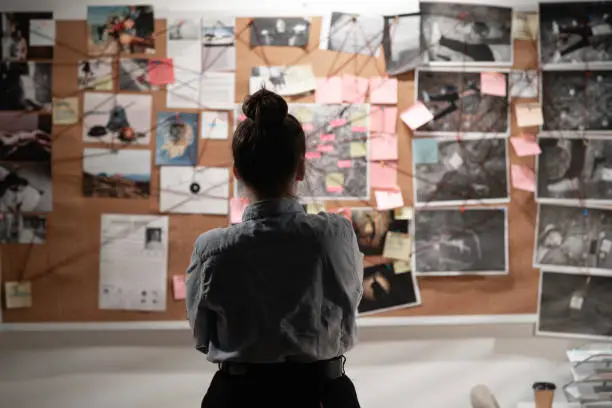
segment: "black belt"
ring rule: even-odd
[[[329,360],[325,360],[308,363],[289,362],[264,364],[264,363],[248,363],[226,362],[218,364],[221,371],[233,376],[246,375],[285,374],[296,373],[307,373],[315,375],[319,375],[329,380],[337,379],[343,376],[345,372],[344,367],[346,359],[343,355]]]

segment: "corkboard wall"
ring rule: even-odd
[[[184,273],[188,264],[194,241],[200,233],[209,229],[227,226],[227,217],[203,215],[170,215],[167,311],[162,313],[154,313],[98,310],[100,215],[104,213],[144,214],[158,213],[159,189],[159,172],[152,162],[151,198],[147,199],[123,199],[85,198],[82,194],[82,127],[77,126],[54,126],[53,157],[53,212],[48,215],[48,237],[45,245],[3,245],[2,250],[2,278],[3,282],[23,279],[32,281],[33,307],[26,309],[3,310],[4,322],[84,322],[185,320],[185,302],[172,299],[171,276]],[[510,274],[506,276],[419,278],[424,306],[380,314],[379,316],[511,314],[536,313],[538,274],[531,266],[536,207],[531,194],[512,190],[512,201],[509,207]],[[315,18],[312,23],[309,46],[305,48],[249,48],[249,19],[236,20],[237,46],[236,101],[241,101],[248,92],[250,69],[255,66],[299,64],[311,64],[317,77],[344,73],[369,77],[382,75],[385,71],[383,59],[318,50],[321,19]],[[81,109],[83,98],[77,86],[77,61],[86,57],[86,21],[62,21],[57,23],[53,78],[53,94],[57,97],[79,96]],[[399,181],[407,206],[412,202],[411,157],[411,135],[409,130],[398,122],[399,158]],[[199,165],[231,167],[230,140],[201,140]],[[515,68],[536,68],[538,63],[536,43],[521,41],[515,43]],[[399,111],[411,105],[414,97],[413,73],[399,76]],[[157,57],[166,56],[165,21],[158,20],[156,24],[157,39],[156,43]],[[156,112],[165,108],[165,89],[153,93],[152,130],[155,125]],[[344,206],[371,205],[375,203],[335,202],[327,202],[328,210]],[[314,102],[313,95],[290,99],[294,102]],[[132,147],[136,149],[154,149],[154,130],[150,146]],[[520,160],[510,151],[513,164]],[[519,132],[513,119],[513,135]],[[86,147],[106,147],[92,144]]]

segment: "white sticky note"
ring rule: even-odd
[[[612,250],[612,243],[610,240],[604,239],[601,244],[600,249],[601,252],[606,252],[606,253],[610,251],[611,248]]]
[[[571,300],[570,301],[570,308],[573,309],[577,309],[577,310],[581,309],[584,301],[584,298],[581,296],[572,296]]]
[[[447,163],[454,169],[456,169],[460,167],[463,163],[463,161],[460,155],[455,152],[448,161]]]
[[[28,280],[24,282],[5,282],[5,288],[6,308],[9,309],[24,308],[28,308],[32,306],[31,284]]]
[[[31,19],[29,25],[29,38],[30,46],[34,47],[41,46],[47,46],[47,47],[55,45],[55,20],[43,19]]]

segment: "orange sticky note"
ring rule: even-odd
[[[384,189],[395,188],[397,185],[397,162],[370,162],[370,184],[372,188],[379,188]]]
[[[186,290],[185,275],[174,275],[172,279],[173,292],[173,296],[175,300],[182,300],[186,298]]]
[[[403,112],[400,117],[405,124],[412,130],[418,129],[420,127],[432,120],[434,117],[430,110],[422,103],[418,101]]]
[[[398,111],[396,107],[376,106],[372,106],[370,112],[370,130],[373,132],[396,133],[397,115]]]
[[[517,189],[530,192],[535,192],[535,173],[529,168],[525,166],[517,165],[513,164],[511,167],[511,173],[512,185]]]
[[[541,154],[541,149],[534,135],[524,135],[520,136],[516,136],[510,138],[511,143],[517,155],[521,157],[537,155]]]
[[[166,58],[162,59],[153,59],[149,60],[148,66],[148,70],[149,82],[153,85],[162,85],[173,84],[175,80],[173,61],[171,58]]]
[[[507,94],[507,78],[504,74],[496,72],[481,72],[481,93],[496,96],[500,96],[505,97]]]
[[[343,102],[356,103],[361,103],[365,102],[366,97],[369,83],[368,79],[351,75],[342,75],[342,98]]]
[[[377,104],[397,104],[397,79],[386,77],[372,77],[370,80],[370,102]]]
[[[389,191],[387,190],[380,191],[380,190],[374,191],[377,205],[377,209],[382,210],[387,210],[404,207],[404,203],[403,196],[400,190],[396,186],[395,189]]]
[[[543,124],[543,115],[541,107],[538,103],[527,103],[523,104],[519,104],[515,106],[515,110],[517,121],[518,127],[524,127],[539,126]]]
[[[244,211],[248,205],[248,200],[245,198],[231,198],[230,203],[230,224],[236,224],[242,222],[242,218]]]
[[[315,102],[322,104],[338,104],[342,103],[343,89],[343,85],[342,78],[338,76],[333,77],[325,78],[317,78],[316,83]]]
[[[396,134],[380,133],[372,133],[370,140],[370,160],[381,161],[398,160],[398,142]]]

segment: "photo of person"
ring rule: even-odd
[[[576,136],[576,131],[584,132],[588,135],[612,134],[612,77],[612,70],[604,69],[587,72],[574,70],[570,71],[547,70],[542,72],[541,104],[543,119],[542,134],[557,136],[564,134]]]
[[[43,163],[15,163],[5,162],[0,164],[0,213],[5,212],[52,212],[52,198],[51,165],[49,162]]]
[[[101,58],[97,59],[79,60],[78,69],[78,79],[79,89],[84,90],[112,91],[114,79],[113,76],[113,62],[111,58]]]
[[[51,115],[40,115],[36,113],[0,113],[0,160],[4,161],[27,162],[49,162],[51,159],[51,129],[52,125]]]
[[[481,275],[508,274],[508,255],[507,214],[505,208],[494,208],[490,207],[475,209],[420,209],[415,212],[414,229],[415,244],[414,253],[414,270],[417,275],[440,276]]]
[[[323,17],[319,49],[352,54],[357,54],[377,57],[380,52],[380,46],[382,42],[384,29],[384,21],[382,17],[374,16],[364,16],[338,12],[334,12],[330,15]]]
[[[250,47],[265,46],[280,46],[305,47],[308,43],[310,23],[309,19],[303,18],[272,17],[268,18],[254,18],[250,26]]]
[[[0,110],[11,111],[40,111],[51,112],[51,107],[52,95],[51,91],[52,71],[52,64],[41,62],[25,62],[27,63],[3,61],[0,64]]]
[[[612,246],[612,210],[608,210],[579,206],[544,204],[539,204],[536,231],[534,257],[534,267],[541,268],[550,268],[564,272],[583,272],[587,270],[600,271],[612,271],[612,257],[610,253]]]
[[[363,296],[358,308],[359,315],[366,315],[391,310],[416,306],[421,304],[420,290],[412,271],[396,271],[393,263],[387,263],[364,268],[363,289]]]
[[[416,71],[415,99],[423,103],[433,114],[433,119],[415,131],[416,135],[432,135],[456,137],[459,132],[462,136],[476,135],[481,136],[485,133],[495,136],[509,135],[509,105],[507,97],[485,94],[481,93],[481,70],[467,69],[456,70],[451,68],[443,69],[432,68],[428,69],[421,68]],[[505,78],[508,85],[508,72],[501,72]]]
[[[419,33],[421,21],[420,20],[420,14],[411,14],[388,17],[384,17],[384,30],[382,42],[386,67],[386,72],[390,75],[397,75],[415,69],[421,62],[420,38]]]
[[[539,143],[542,152],[537,158],[537,197],[539,202],[547,202],[566,201],[581,205],[585,201],[595,203],[607,203],[612,202],[612,140],[601,138],[553,138],[541,137]]]
[[[55,44],[54,31],[55,23],[53,19],[53,13],[40,13],[21,12],[17,13],[0,13],[1,46],[0,59],[7,61],[17,61],[24,62],[30,59],[53,59],[54,45]]]
[[[580,66],[606,64],[612,63],[612,5],[608,2],[598,2],[541,3],[539,7],[540,29],[540,58],[542,66],[562,65],[575,67]]]
[[[0,216],[0,244],[4,243],[9,244],[13,243],[20,244],[41,244],[45,243],[47,233],[46,230],[46,217],[38,215],[17,213],[2,213]]]
[[[352,208],[351,211],[352,224],[356,235],[360,251],[366,256],[373,255],[382,255],[383,253],[386,236],[388,231],[403,233],[409,233],[409,220],[396,220],[394,214],[393,210],[380,211],[373,208],[367,208]]]
[[[606,276],[594,276],[583,273],[570,274],[559,272],[555,269],[540,272],[540,278],[538,318],[536,333],[542,335],[551,335],[576,338],[607,340],[612,339],[612,304],[610,300],[612,296],[612,277]]]
[[[162,228],[145,228],[145,250],[164,250],[164,245],[162,241],[162,232],[163,234]]]
[[[156,137],[156,165],[175,165],[192,166],[197,164],[198,148],[199,117],[197,113],[158,112],[157,116]]]
[[[413,184],[415,191],[415,206],[422,206],[434,203],[438,205],[460,205],[469,204],[500,203],[509,202],[508,161],[507,141],[504,137],[487,139],[436,140],[437,150],[437,160],[419,163],[417,155],[413,160],[414,177]],[[413,146],[422,143],[424,139],[413,139]],[[413,151],[417,150],[416,146]]]
[[[513,59],[512,24],[512,8],[458,3],[420,2],[421,18],[421,48],[423,52],[423,62],[453,65],[463,64],[494,65],[512,65]]]
[[[106,55],[111,55],[119,53],[130,54],[155,53],[155,43],[154,28],[155,20],[152,6],[131,6],[88,6],[87,11],[88,37],[88,44],[89,54],[93,56]]]
[[[148,198],[150,194],[151,164],[151,154],[149,150],[122,149],[116,150],[97,148],[85,148],[83,155],[83,196],[88,197],[121,198]]]
[[[119,63],[119,89],[122,91],[145,92],[158,91],[159,87],[151,84],[149,77],[149,59],[136,59],[122,58]]]

